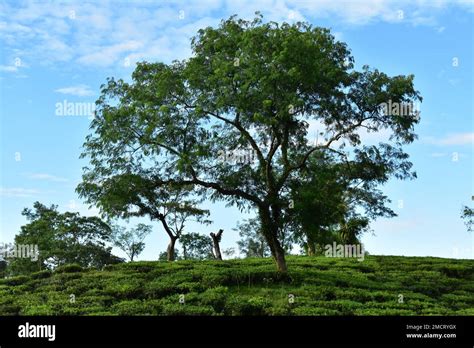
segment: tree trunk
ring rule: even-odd
[[[160,220],[166,232],[169,236],[170,240],[169,244],[167,248],[167,261],[174,261],[175,259],[175,245],[176,241],[179,237],[179,234],[175,235],[174,235],[172,231],[169,227],[165,217],[163,214],[159,214],[157,218]]]
[[[314,244],[310,242],[307,242],[307,250],[308,256],[315,256],[316,252],[315,251]]]
[[[167,249],[167,261],[174,261],[175,259],[175,245],[177,238],[175,237],[170,237],[170,241],[168,246]]]
[[[186,247],[184,243],[182,243],[183,255],[183,259],[186,260],[187,260],[187,251]]]
[[[260,208],[259,212],[261,223],[262,232],[270,248],[273,259],[275,260],[278,272],[283,273],[287,273],[287,266],[285,258],[285,253],[278,238],[278,224],[273,221],[269,210],[261,209]]]
[[[221,260],[222,260],[222,257],[219,244],[223,231],[221,228],[216,234],[212,232],[210,234],[212,238],[213,242],[214,250],[214,255],[216,259]]]
[[[315,256],[316,254],[316,244],[312,238],[308,236],[307,239],[307,250],[308,256]]]
[[[282,273],[286,273],[287,271],[287,266],[285,258],[285,254],[283,249],[278,239],[279,238],[274,237],[271,242],[270,247],[272,254],[273,257],[277,265],[277,268],[278,272]]]

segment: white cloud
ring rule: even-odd
[[[73,210],[77,209],[78,207],[78,206],[74,200],[70,200],[68,204],[66,206],[68,209]]]
[[[41,180],[51,181],[56,182],[66,182],[69,180],[68,179],[56,176],[50,174],[42,173],[29,173],[31,174],[26,174],[25,176],[30,179]]]
[[[18,67],[13,65],[0,65],[0,71],[9,72],[16,72],[18,71]]]
[[[299,20],[330,18],[336,22],[347,23],[353,25],[363,25],[378,21],[394,23],[410,23],[414,25],[429,25],[442,30],[436,19],[441,10],[449,6],[456,6],[470,11],[469,1],[383,0],[335,1],[331,0],[305,1],[265,0],[258,1],[249,0],[196,0],[184,2],[168,2],[162,3],[134,2],[130,4],[121,2],[119,6],[110,2],[94,3],[72,1],[65,3],[47,2],[49,3],[25,2],[19,5],[2,4],[0,14],[0,41],[7,55],[19,54],[33,61],[43,64],[54,64],[58,62],[76,62],[83,66],[102,67],[123,66],[124,59],[128,57],[132,63],[139,59],[169,61],[183,58],[190,53],[189,40],[199,29],[208,25],[216,25],[222,19],[234,14],[246,19],[253,18],[255,11],[262,11],[265,20],[293,22]],[[13,71],[12,67],[0,69]],[[180,20],[180,12],[184,15]]]
[[[435,153],[431,153],[431,157],[438,158],[447,156],[447,154],[445,153],[441,153],[437,152]]]
[[[16,57],[13,59],[13,63],[8,65],[0,65],[0,72],[17,73],[21,72],[20,71],[20,68],[24,68],[28,66],[18,57]],[[15,76],[18,77],[18,76],[19,75]]]
[[[438,138],[431,136],[423,137],[422,142],[429,144],[441,146],[451,146],[472,145],[474,142],[474,132],[469,132],[465,133],[459,133],[449,134],[443,137]]]
[[[464,133],[452,134],[440,139],[439,143],[442,145],[471,145],[474,141],[474,132],[470,132],[472,133]]]
[[[461,79],[457,78],[451,78],[453,79],[448,79],[448,83],[453,86],[457,86],[461,81]]]
[[[337,41],[343,41],[343,33],[341,32],[335,31],[337,32],[332,32],[332,33]]]
[[[318,1],[297,2],[294,7],[298,7],[307,17],[322,18],[332,17],[344,22],[352,24],[365,24],[371,21],[373,17],[382,16],[383,19],[393,21],[397,14],[396,10],[390,10],[390,7],[386,1],[340,1],[320,0]]]
[[[90,88],[89,86],[82,84],[74,86],[61,88],[55,90],[55,92],[70,95],[82,97],[86,96],[90,96],[94,95],[94,93]]]
[[[105,47],[97,47],[93,49],[93,53],[89,53],[82,56],[78,58],[78,62],[86,65],[93,66],[109,66],[116,63],[122,55],[126,52],[135,51],[144,45],[142,42],[136,41],[127,41],[129,42],[121,43]]]
[[[17,188],[10,188],[0,187],[0,196],[11,197],[31,197],[36,195],[40,192],[39,191],[35,189]]]

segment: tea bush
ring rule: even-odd
[[[272,259],[256,258],[216,261],[195,261],[157,262],[145,261],[108,265],[101,270],[85,269],[73,264],[61,266],[55,272],[45,271],[0,280],[0,315],[244,315],[446,315],[474,315],[474,261],[423,257],[378,256],[369,255],[362,262],[352,259],[298,256],[288,256],[289,273],[285,276],[277,275]]]

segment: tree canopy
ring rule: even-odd
[[[182,254],[183,259],[187,260],[191,259],[196,260],[213,259],[214,257],[212,250],[213,246],[211,237],[197,233],[193,232],[191,233],[186,233],[181,236],[180,241],[182,248]]]
[[[77,188],[80,195],[107,212],[115,214],[129,214],[135,210],[156,208],[156,198],[162,197],[170,187],[191,187],[193,195],[214,201],[219,200],[242,209],[251,209],[257,212],[262,233],[280,272],[286,272],[287,268],[281,238],[286,211],[291,201],[292,184],[307,171],[313,157],[319,154],[330,154],[335,164],[357,167],[361,178],[378,169],[384,171],[382,178],[393,176],[400,178],[412,177],[411,164],[401,146],[415,141],[414,127],[419,121],[417,113],[402,114],[388,112],[382,105],[411,103],[422,99],[413,84],[414,76],[391,76],[365,65],[359,72],[354,69],[354,60],[346,44],[336,40],[329,30],[301,22],[293,24],[264,23],[260,15],[250,22],[233,16],[215,28],[210,27],[199,30],[191,42],[192,56],[188,59],[167,64],[142,62],[137,65],[130,83],[110,77],[102,87],[95,118],[91,124],[91,134],[87,136],[82,156],[89,159],[90,165],[84,169],[83,181]],[[375,132],[383,130],[390,132],[390,142],[374,146],[363,145],[360,131]],[[308,128],[315,122],[325,127],[324,139],[316,144],[308,142]],[[229,154],[251,151],[255,160],[223,161],[222,151]]]
[[[111,238],[114,245],[124,251],[131,261],[134,261],[134,258],[140,254],[144,250],[145,246],[144,240],[146,236],[150,234],[152,230],[151,226],[140,223],[136,227],[127,230],[125,227],[116,225],[112,226],[112,236]]]
[[[464,206],[462,210],[462,212],[461,217],[465,220],[465,224],[467,228],[468,232],[472,232],[474,227],[474,209],[467,206]]]
[[[111,248],[106,245],[110,241],[111,231],[110,226],[97,217],[85,217],[77,213],[70,212],[60,213],[55,205],[48,207],[38,202],[34,202],[33,209],[25,208],[22,213],[27,219],[28,223],[21,227],[21,231],[15,238],[15,245],[38,245],[39,255],[37,263],[27,259],[16,258],[11,261],[9,267],[13,273],[25,273],[46,268],[53,269],[62,265],[75,263],[85,267],[91,267],[100,268],[107,264],[124,261],[111,253]]]

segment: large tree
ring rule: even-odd
[[[365,66],[359,71],[354,70],[353,59],[346,45],[336,40],[329,30],[300,22],[293,24],[264,23],[259,15],[250,22],[234,17],[221,21],[220,27],[200,29],[191,44],[193,54],[189,59],[168,64],[143,62],[137,65],[130,83],[112,78],[103,86],[97,104],[96,116],[91,125],[92,133],[86,139],[83,156],[90,159],[91,166],[85,169],[82,183],[77,190],[91,203],[99,205],[111,199],[103,185],[115,183],[122,175],[131,175],[146,183],[148,193],[154,193],[169,186],[192,186],[201,195],[212,200],[220,200],[243,209],[255,209],[259,218],[263,235],[280,272],[287,272],[284,249],[279,238],[283,223],[283,211],[290,202],[290,182],[300,175],[315,152],[332,152],[337,162],[346,162],[357,150],[363,158],[365,153],[376,151],[379,158],[393,157],[409,166],[400,146],[415,140],[414,126],[419,120],[414,113],[387,112],[386,103],[397,105],[422,99],[413,86],[413,76],[390,76]],[[389,130],[391,142],[382,147],[362,147],[360,135],[361,130],[372,132]],[[308,143],[307,132],[312,121],[324,126],[326,137],[316,144]],[[245,161],[225,161],[236,156],[217,156],[223,152],[231,154],[252,153]]]

